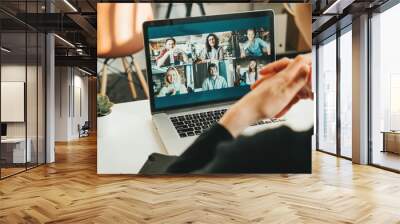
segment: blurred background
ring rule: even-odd
[[[240,12],[246,11],[270,9],[274,10],[275,16],[275,49],[277,59],[284,57],[293,57],[300,53],[310,52],[311,50],[303,41],[294,19],[292,8],[293,4],[269,3],[177,3],[151,3],[151,9],[154,19],[179,18],[183,18],[192,16],[211,15]],[[107,78],[105,91],[111,102],[116,103],[120,103],[138,100],[146,99],[147,97],[140,79],[140,75],[136,75],[136,71],[133,61],[138,64],[138,68],[143,72],[143,77],[146,78],[146,66],[144,48],[132,55],[123,59],[116,57],[108,57],[98,58],[97,63],[98,81],[98,85],[101,86],[102,75],[104,74],[104,66],[106,61],[106,66]],[[136,98],[132,93],[131,88],[128,84],[130,78],[132,78],[133,83],[136,94]],[[131,71],[131,77],[127,73]]]

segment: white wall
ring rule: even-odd
[[[31,149],[32,161],[35,162],[37,157],[40,163],[44,163],[45,138],[44,140],[45,131],[44,98],[45,100],[44,79],[41,66],[31,65],[25,66],[25,63],[22,64],[18,63],[9,63],[1,65],[1,82],[24,82],[26,86],[26,108],[24,101],[20,112],[24,114],[26,111],[26,120],[21,122],[7,122],[7,137],[12,138],[24,138],[25,134],[32,144],[29,146]],[[12,108],[2,107],[2,112],[15,113]],[[2,95],[2,98],[7,96]],[[39,156],[36,156],[38,152]]]
[[[55,141],[68,141],[68,128],[69,106],[68,100],[69,100],[68,90],[70,81],[69,71],[67,67],[56,67],[55,70]]]
[[[75,68],[69,67],[56,67],[55,71],[56,75],[55,92],[55,141],[70,141],[79,138],[78,125],[83,125],[88,119],[88,79],[80,71]]]
[[[74,99],[74,108],[72,108],[72,113],[71,128],[72,126],[71,134],[73,138],[79,138],[78,125],[83,125],[85,121],[88,121],[88,78],[83,76],[82,77],[80,72],[77,76],[75,69],[74,81],[73,86],[74,84],[74,89],[72,99]]]
[[[23,65],[19,64],[3,64],[1,67],[1,81],[20,82],[26,82],[25,77],[26,75],[26,68],[29,74],[35,69],[37,69],[32,66],[28,66],[27,69],[24,63]],[[7,122],[7,136],[10,137],[25,137],[25,122]],[[36,92],[34,93],[27,93],[28,97],[33,96],[37,97],[36,96]],[[8,108],[1,108],[1,110],[5,110]],[[30,120],[28,116],[28,119],[30,122],[31,118]]]

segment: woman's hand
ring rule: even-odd
[[[235,137],[239,135],[243,130],[253,123],[261,119],[270,118],[281,116],[287,112],[295,103],[304,98],[309,98],[312,96],[311,87],[311,57],[308,55],[301,55],[293,59],[283,59],[270,64],[264,67],[260,72],[262,76],[252,87],[252,91],[245,96],[231,107],[224,115],[219,122],[223,126]]]
[[[256,88],[258,84],[262,82],[264,78],[267,78],[277,74],[277,73],[285,68],[286,68],[289,63],[293,62],[293,59],[284,58],[280,60],[269,64],[260,70],[260,76],[261,78],[255,83],[251,86],[251,90],[252,89]],[[310,73],[309,79],[307,83],[298,93],[293,99],[281,112],[274,116],[276,117],[280,117],[284,115],[290,109],[292,105],[296,104],[300,99],[313,99],[313,94],[311,84],[311,58],[309,59]],[[307,54],[308,55],[304,55],[304,57],[311,57],[311,55]]]

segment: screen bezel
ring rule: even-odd
[[[7,135],[7,123],[3,123],[2,121],[1,126],[1,135],[2,137],[6,137]]]
[[[213,100],[209,101],[183,105],[172,106],[167,108],[157,109],[155,107],[155,99],[153,87],[153,77],[151,64],[151,60],[148,60],[151,58],[149,46],[148,29],[150,27],[154,27],[170,25],[182,24],[186,24],[211,21],[216,20],[225,20],[242,18],[263,17],[270,17],[272,21],[271,22],[271,28],[272,32],[271,39],[271,55],[274,62],[276,57],[275,50],[275,32],[274,28],[275,22],[274,13],[272,9],[266,10],[261,10],[219,15],[205,16],[185,18],[172,19],[158,20],[147,21],[143,23],[144,46],[145,50],[146,61],[147,71],[147,80],[149,91],[150,108],[152,114],[165,112],[182,108],[189,108],[189,107],[205,105],[211,103],[216,103],[227,102],[237,100],[243,96],[237,97],[228,98],[221,100]]]

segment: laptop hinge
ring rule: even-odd
[[[231,105],[237,101],[228,101],[226,102],[216,103],[204,105],[195,106],[183,108],[176,109],[170,110],[166,110],[154,112],[152,112],[152,115],[157,114],[165,113],[168,114],[172,114],[177,113],[186,112],[203,109],[212,108],[216,107],[227,106]]]

